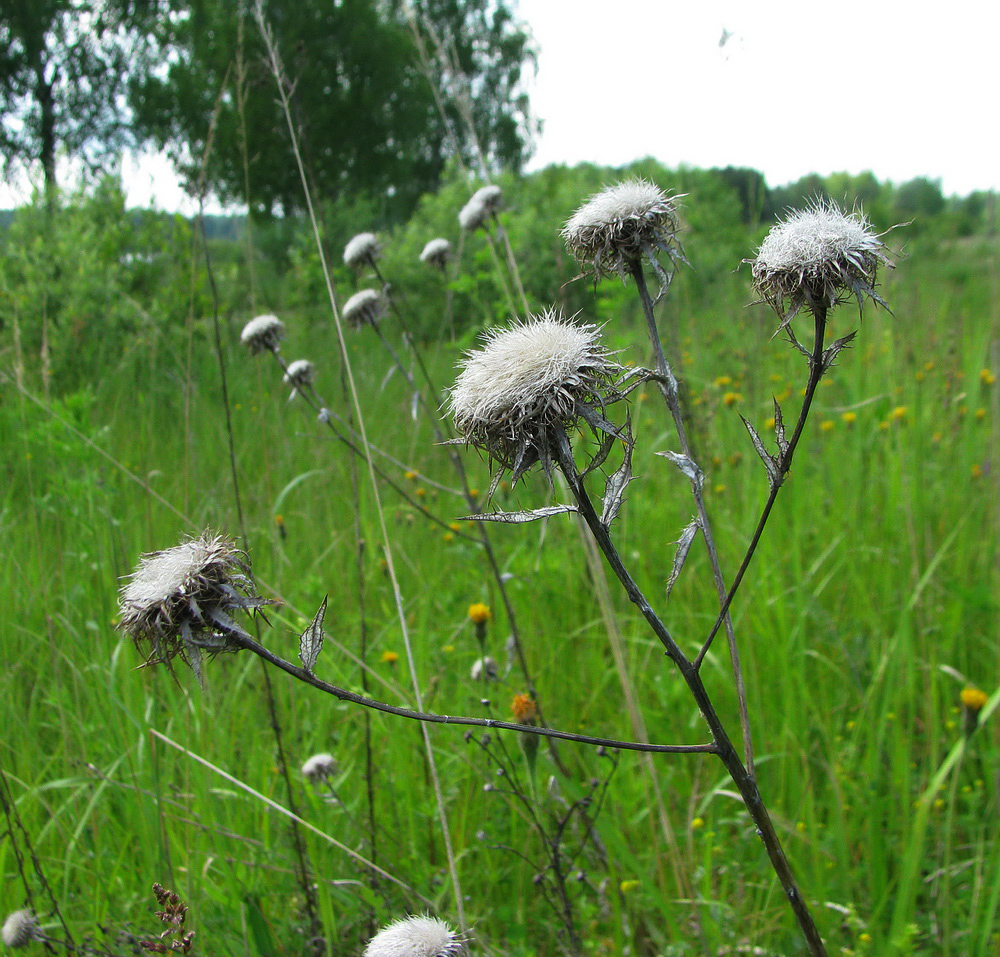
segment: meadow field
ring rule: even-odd
[[[114,182],[48,210],[21,209],[5,233],[0,267],[1,631],[4,665],[0,683],[0,912],[34,908],[45,933],[84,952],[129,953],[160,933],[154,881],[181,896],[197,955],[360,954],[376,927],[407,914],[429,912],[457,925],[459,892],[473,953],[525,957],[564,953],[656,955],[801,954],[806,947],[737,792],[714,755],[640,753],[476,728],[421,724],[326,696],[242,652],[204,661],[204,687],[183,664],[140,668],[145,657],[117,627],[119,589],[142,555],[212,529],[245,547],[261,594],[277,600],[254,634],[275,653],[297,662],[299,637],[326,596],[325,645],[314,670],[325,681],[397,706],[510,721],[516,696],[529,695],[548,727],[601,738],[698,745],[709,738],[698,709],[639,612],[615,584],[574,515],[488,529],[500,578],[492,572],[447,449],[434,431],[451,427],[440,402],[482,329],[553,306],[597,324],[623,365],[652,364],[635,285],[579,278],[558,231],[577,206],[614,178],[643,175],[681,199],[685,257],[656,313],[680,389],[725,575],[737,569],[768,492],[767,477],[739,414],[771,442],[775,396],[794,420],[808,368],[753,292],[747,265],[771,223],[745,218],[735,191],[708,170],[667,170],[648,160],[622,172],[583,166],[503,179],[502,231],[461,233],[456,216],[476,186],[454,174],[405,225],[378,233],[393,307],[376,328],[344,329],[349,366],[379,477],[376,501],[366,462],[339,439],[359,429],[315,242],[306,223],[242,226],[237,238],[208,238],[179,217],[125,212]],[[830,954],[975,956],[1000,953],[999,535],[1000,470],[1000,240],[989,232],[948,230],[940,218],[887,233],[897,268],[883,273],[880,292],[893,311],[847,302],[831,312],[831,338],[859,332],[821,383],[793,466],[731,612],[743,665],[760,789]],[[677,446],[654,385],[642,384],[626,400],[635,436],[634,477],[612,530],[619,551],[687,654],[697,652],[719,609],[704,548],[697,541],[668,599],[664,595],[680,536],[694,514],[686,478],[658,453]],[[329,422],[290,392],[271,354],[248,355],[239,334],[251,316],[274,312],[288,328],[280,356],[312,361]],[[473,449],[457,450],[482,509],[529,510],[567,500],[537,469],[485,502],[491,466]],[[338,303],[378,280],[346,269],[340,253],[352,235],[377,227],[377,212],[361,203],[321,210]],[[721,635],[701,671],[727,727],[738,728],[734,678]],[[451,239],[456,257],[445,275],[418,261],[422,245],[437,235]],[[299,768],[317,752],[336,759],[332,776],[308,780]],[[986,693],[981,710],[962,706],[968,689]],[[496,660],[496,678],[472,666],[486,655]],[[893,210],[874,208],[875,226],[886,230]]]

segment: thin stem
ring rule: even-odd
[[[632,272],[643,306],[649,337],[653,348],[657,373],[662,377],[658,383],[668,409],[674,422],[683,455],[694,462],[681,408],[677,383],[663,350],[650,296],[640,260],[632,264]],[[752,741],[745,684],[733,626],[727,609],[721,617],[725,624],[733,673],[736,687],[745,763],[751,775],[755,773]],[[699,521],[720,603],[725,603],[727,591],[703,494],[699,470],[690,481],[692,494],[696,504]],[[671,271],[661,296],[665,293],[672,275]]]
[[[643,752],[672,753],[719,753],[716,744],[675,745],[659,745],[589,736],[538,726],[531,726],[489,718],[444,715],[394,706],[344,689],[323,680],[301,667],[277,655],[248,635],[231,636],[241,647],[257,655],[265,661],[303,682],[338,699],[378,711],[427,723],[479,727],[517,732],[601,747]]]
[[[809,360],[810,372],[803,404],[791,439],[777,461],[778,476],[771,483],[771,489],[750,543],[716,620],[695,661],[695,667],[699,669],[724,619],[728,619],[728,611],[754,555],[781,487],[790,470],[793,456],[803,431],[818,384],[824,372],[823,363],[823,347],[827,317],[827,307],[820,302],[813,305],[815,325],[814,346]]]
[[[606,559],[625,589],[628,596],[640,609],[669,656],[675,662],[711,732],[718,755],[737,788],[768,854],[772,867],[784,890],[813,957],[826,957],[827,952],[805,901],[799,889],[754,778],[742,762],[711,700],[695,664],[682,653],[666,627],[657,615],[623,563],[606,527],[597,514],[574,461],[568,438],[561,430],[553,451],[575,497],[581,514],[590,528]]]

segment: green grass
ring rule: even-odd
[[[1000,930],[996,721],[981,729],[931,794],[934,777],[962,735],[958,674],[992,694],[997,683],[998,386],[980,377],[984,367],[999,375],[995,245],[916,246],[885,285],[895,315],[867,310],[858,337],[821,388],[805,440],[734,610],[754,724],[760,786],[832,954],[995,954]],[[4,645],[0,763],[36,856],[76,937],[107,923],[158,933],[149,886],[159,880],[188,901],[199,954],[303,954],[303,910],[286,819],[151,732],[157,731],[285,806],[258,664],[247,655],[211,661],[203,691],[190,673],[138,668],[140,656],[114,628],[118,584],[142,552],[171,545],[206,526],[238,532],[217,369],[204,319],[165,335],[140,330],[89,372],[90,385],[41,408],[5,383],[0,408],[4,470],[0,624]],[[600,852],[571,825],[566,846],[585,845],[572,886],[578,927],[588,953],[699,954],[750,944],[780,955],[804,952],[789,911],[721,766],[711,757],[657,755],[653,760],[676,850],[665,836],[644,758],[622,752],[597,824]],[[294,660],[298,633],[328,593],[327,644],[317,670],[327,680],[359,690],[359,668],[333,642],[357,653],[359,638],[350,466],[346,451],[287,395],[270,357],[246,358],[235,341],[245,315],[233,310],[226,349],[237,463],[254,569],[266,592],[282,599],[262,640]],[[806,363],[779,339],[763,307],[747,308],[746,275],[728,276],[709,288],[682,269],[664,311],[691,408],[691,427],[725,568],[732,575],[765,497],[766,481],[736,411],[765,433],[775,393],[794,416]],[[493,530],[547,721],[558,728],[620,738],[632,734],[602,615],[573,522],[562,516],[545,524]],[[485,953],[554,954],[559,926],[532,883],[544,856],[521,808],[493,790],[498,765],[456,728],[431,727],[467,908]],[[467,675],[480,650],[465,612],[472,601],[492,606],[487,649],[502,662],[508,626],[478,546],[447,535],[383,488],[394,556],[428,707],[441,713],[483,715],[482,690]],[[378,863],[454,919],[447,869],[417,725],[372,713]],[[302,781],[294,797],[302,815],[322,832],[370,857],[372,850],[356,823],[367,818],[363,712],[273,675],[286,747],[295,766],[319,750],[338,758],[340,807]],[[681,475],[655,453],[674,446],[653,392],[634,396],[637,477],[616,528],[621,552],[659,608],[677,537],[694,510]],[[424,906],[390,883],[371,890],[364,870],[320,834],[305,835],[331,953],[359,953],[372,925]],[[363,332],[349,342],[371,440],[445,485],[455,481],[425,422],[411,421],[406,388]],[[703,742],[703,721],[636,611],[611,588],[629,676],[653,742]],[[372,694],[395,704],[413,702],[369,488],[361,488]],[[697,546],[664,614],[684,649],[696,650],[715,613],[708,566]],[[332,328],[321,307],[285,318],[291,334],[282,354],[316,362],[321,392],[339,409],[339,363]],[[571,801],[610,765],[584,746],[559,744],[564,774],[540,748],[535,801],[543,814],[560,813],[548,781]],[[632,292],[607,284],[595,311],[626,360],[647,363]],[[0,841],[0,911],[25,906],[14,834]],[[728,723],[736,728],[733,684],[721,642],[708,658],[706,679]],[[506,509],[548,503],[552,494],[537,475],[498,499]],[[449,519],[465,512],[461,502],[401,473],[399,478]],[[433,344],[427,357],[439,382],[447,383],[460,348]],[[516,672],[490,695],[499,718],[522,687]],[[529,788],[518,741],[507,739],[512,772]],[[43,920],[55,933],[29,859],[23,862]],[[464,452],[474,485],[488,487],[486,464]],[[834,314],[835,336],[857,326],[848,305]],[[184,517],[127,477],[128,468]]]

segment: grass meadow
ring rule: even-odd
[[[33,905],[51,936],[63,936],[53,898],[74,938],[114,950],[117,930],[159,934],[150,887],[157,880],[184,898],[198,955],[304,954],[304,902],[287,818],[263,799],[297,807],[329,954],[359,954],[377,924],[427,909],[454,923],[454,895],[419,725],[339,702],[276,672],[269,673],[294,793],[287,791],[266,702],[264,665],[247,653],[206,662],[204,689],[187,669],[138,668],[143,658],[116,628],[118,587],[140,555],[209,528],[241,535],[263,594],[277,598],[260,641],[295,661],[299,635],[327,594],[326,645],[315,670],[326,680],[400,706],[415,700],[366,470],[288,389],[270,355],[249,357],[238,341],[244,321],[275,309],[289,329],[281,356],[312,360],[326,404],[345,415],[339,350],[307,237],[283,259],[241,244],[212,245],[214,298],[197,241],[177,225],[162,242],[176,279],[147,275],[123,308],[115,283],[134,263],[113,257],[66,284],[100,283],[109,302],[82,325],[54,318],[42,345],[37,320],[71,307],[41,295],[42,279],[4,287],[22,340],[4,323],[0,396],[1,489],[0,754],[8,812],[0,825],[0,911]],[[986,956],[1000,952],[1000,880],[997,705],[1000,304],[997,239],[940,239],[901,230],[889,235],[903,255],[881,289],[893,312],[845,305],[832,313],[832,335],[861,332],[822,384],[793,468],[733,610],[746,679],[760,787],[831,954]],[[721,765],[712,755],[606,754],[572,742],[541,743],[533,772],[519,734],[429,726],[475,952],[522,957],[560,953],[563,922],[543,888],[557,825],[572,918],[586,954],[803,954],[804,946],[763,851]],[[512,698],[528,689],[517,664],[507,672],[509,621],[480,547],[470,538],[448,457],[370,328],[346,336],[369,439],[399,461],[383,465],[410,498],[444,518],[438,526],[383,482],[380,491],[426,710],[509,719]],[[589,566],[579,525],[561,514],[541,523],[490,528],[545,721],[562,730],[629,740],[641,719],[651,742],[702,743],[707,735],[695,705],[633,605]],[[658,312],[682,389],[725,572],[736,569],[767,493],[767,480],[737,413],[766,433],[777,395],[792,418],[806,378],[805,361],[774,332],[774,315],[753,301],[746,266],[764,229],[735,228],[719,254],[691,191],[687,256]],[[631,394],[636,478],[613,530],[621,552],[685,650],[696,652],[718,609],[707,561],[697,544],[668,602],[663,595],[680,532],[693,515],[686,480],[657,453],[676,442],[651,386]],[[587,194],[568,172],[536,175],[531,199],[510,183],[504,220],[535,311],[558,297],[596,322],[624,362],[650,364],[638,300],[616,280],[561,285],[575,273],[556,231]],[[481,235],[467,235],[453,282],[408,291],[404,260],[435,225],[454,236],[461,183],[425,204],[417,222],[386,236],[385,272],[440,389],[482,326],[512,313],[488,279],[495,268]],[[732,674],[722,640],[708,656],[703,675],[728,725],[737,727]],[[560,496],[535,471],[494,501],[507,510],[554,503]],[[990,695],[980,729],[969,738],[959,693],[973,686]],[[317,751],[334,755],[338,773],[326,783],[306,782],[297,768]],[[486,491],[490,468],[471,449],[462,453],[471,485]],[[484,652],[498,660],[501,681],[472,680],[469,669]],[[407,364],[413,360],[393,315],[381,327]],[[330,227],[334,251],[370,223]],[[467,612],[477,602],[493,613],[480,637]],[[541,257],[560,265],[548,286],[533,276]],[[374,861],[399,881],[376,879],[348,850]],[[338,263],[338,299],[355,288]],[[104,255],[76,233],[80,257]],[[214,348],[214,309],[219,308],[222,351]],[[445,296],[466,312],[448,317]]]

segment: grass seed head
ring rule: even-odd
[[[408,917],[386,925],[368,944],[363,957],[456,957],[464,952],[463,941],[444,921],[426,915]]]
[[[280,340],[284,338],[285,332],[284,324],[275,316],[271,314],[264,314],[256,317],[247,322],[241,333],[241,341],[249,350],[252,355],[267,351],[278,352]]]
[[[881,264],[892,267],[883,242],[860,209],[847,214],[831,201],[818,199],[802,210],[789,212],[785,219],[773,227],[759,248],[756,258],[747,261],[751,266],[753,283],[762,300],[769,304],[786,325],[804,306],[830,308],[841,302],[846,294],[856,297],[860,311],[866,296],[882,306],[886,304],[875,291],[878,268]]]
[[[364,289],[351,296],[344,305],[343,310],[344,319],[355,329],[359,329],[367,325],[375,325],[384,314],[386,309],[386,302],[382,293],[371,289]]]
[[[654,184],[642,179],[633,179],[608,187],[593,196],[570,217],[561,233],[568,249],[585,271],[593,271],[596,280],[614,272],[624,280],[635,266],[645,259],[659,274],[663,272],[656,255],[662,251],[672,258],[682,258],[676,236],[678,228],[676,197],[670,197]]]
[[[600,331],[595,325],[580,325],[552,311],[486,333],[484,348],[466,353],[460,373],[450,393],[449,406],[458,432],[466,442],[486,453],[502,469],[511,469],[515,479],[538,460],[550,471],[552,443],[558,426],[568,430],[583,416],[593,423],[593,413],[615,398],[613,387],[618,367],[600,342]]]
[[[210,653],[238,649],[237,637],[250,637],[232,617],[235,612],[253,612],[271,602],[256,595],[249,574],[249,558],[231,541],[207,531],[170,549],[143,554],[138,566],[120,592],[120,629],[130,635],[138,648],[147,653],[147,663],[169,662],[178,654],[198,671],[201,650]]]
[[[345,264],[352,269],[359,270],[370,265],[374,265],[381,255],[381,247],[374,233],[364,232],[353,237],[345,246],[343,257]]]
[[[436,268],[444,269],[451,255],[451,244],[447,239],[441,238],[436,238],[429,241],[425,246],[419,257],[421,261]]]
[[[39,937],[39,925],[31,910],[23,909],[11,913],[5,920],[0,934],[5,945],[12,949],[18,949],[26,946]]]

